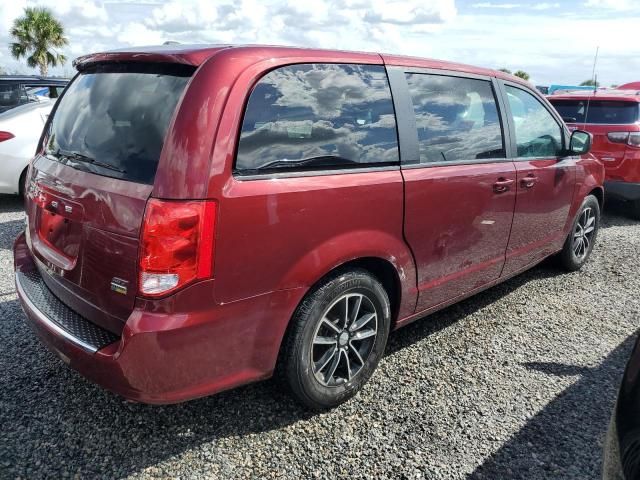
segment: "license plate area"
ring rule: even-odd
[[[65,269],[73,268],[78,257],[82,238],[83,224],[82,226],[83,212],[82,205],[53,193],[39,185],[39,191],[35,201],[37,206],[35,226],[40,245],[51,251],[61,261],[58,267]]]

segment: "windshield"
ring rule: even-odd
[[[46,154],[50,157],[75,168],[106,176],[147,184],[153,183],[166,131],[178,101],[195,68],[189,66],[153,64],[114,64],[97,66],[80,73],[70,85],[60,100],[50,125]]]
[[[551,102],[566,122],[571,123],[610,124],[631,124],[637,122],[640,110],[639,104],[634,102],[590,100],[587,113],[587,100],[556,100],[550,99]]]

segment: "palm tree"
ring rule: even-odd
[[[16,41],[10,44],[10,49],[14,58],[19,59],[26,56],[28,66],[32,68],[38,67],[42,76],[47,76],[48,66],[57,66],[65,63],[66,57],[54,49],[68,45],[68,40],[64,35],[63,25],[55,18],[49,9],[38,7],[26,7],[24,11],[24,16],[16,19],[9,33]]]
[[[521,78],[526,81],[527,81],[530,79],[530,75],[526,72],[521,70],[519,70],[514,73],[514,76]]]

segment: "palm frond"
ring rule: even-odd
[[[66,63],[66,56],[53,50],[68,45],[68,40],[64,35],[64,27],[53,15],[49,9],[41,7],[25,7],[23,16],[15,20],[9,33],[15,41],[9,47],[12,55],[17,59],[27,56],[27,64],[31,67],[40,67],[41,71],[47,72],[47,67],[60,65]]]

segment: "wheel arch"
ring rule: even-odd
[[[598,201],[601,210],[601,212],[604,206],[604,189],[601,187],[595,187],[587,194],[595,196]]]
[[[389,298],[391,314],[391,328],[393,329],[397,322],[402,300],[402,286],[400,276],[395,266],[388,260],[380,257],[372,256],[365,256],[346,261],[336,266],[320,278],[308,291],[312,291],[327,278],[336,274],[336,272],[360,269],[368,272],[381,283]]]

